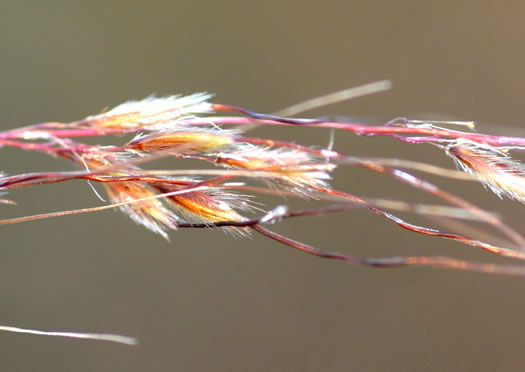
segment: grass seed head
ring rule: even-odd
[[[228,221],[241,222],[247,219],[237,211],[251,212],[256,209],[253,205],[248,196],[239,194],[223,188],[216,186],[203,191],[193,191],[169,196],[165,199],[169,202],[171,208],[178,211],[181,216],[189,222],[209,224]],[[173,185],[169,184],[158,184],[154,186],[162,193],[168,193],[174,191]],[[244,237],[248,233],[245,228],[229,227],[225,230]]]
[[[175,230],[178,217],[164,205],[164,202],[160,199],[155,199],[143,200],[121,206],[120,209],[130,217],[136,223],[142,225],[151,231],[159,234],[168,240],[167,229]],[[145,182],[111,182],[104,184],[109,198],[114,203],[126,202],[155,196],[160,194],[157,190]]]
[[[504,195],[508,197],[519,201],[525,204],[525,169],[522,163],[513,159],[504,148],[500,148],[463,139],[458,139],[451,144],[446,148],[447,154],[452,157],[458,166],[466,172],[471,174],[487,187],[500,197]]]
[[[127,149],[151,153],[158,151],[168,151],[177,154],[200,153],[206,153],[234,144],[233,131],[229,131],[212,128],[201,128],[177,126],[168,130],[156,132],[148,135],[141,135],[137,136],[125,146]]]
[[[129,101],[118,106],[104,113],[87,117],[83,122],[87,122],[89,126],[99,129],[120,129],[124,130],[137,129],[157,130],[188,117],[205,114],[212,112],[211,104],[207,102],[213,95],[205,93],[197,93],[187,96],[181,96],[177,95],[164,97],[157,97],[151,96],[145,99],[137,101]]]
[[[224,152],[219,154],[216,161],[218,165],[247,170],[271,172],[275,173],[275,178],[271,180],[274,186],[283,187],[289,191],[296,192],[302,195],[311,195],[314,190],[327,187],[327,183],[330,178],[330,173],[335,169],[336,165],[319,160],[302,151],[296,150],[274,149],[263,147],[250,146],[249,148],[240,151],[228,153]]]

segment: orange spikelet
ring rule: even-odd
[[[167,209],[161,199],[148,199],[125,205],[119,207],[125,213],[135,222],[144,226],[148,229],[159,234],[168,240],[166,229],[170,229],[175,230],[178,217],[173,213]],[[126,202],[159,195],[159,192],[145,182],[112,182],[104,184],[109,198],[115,203]]]
[[[169,202],[170,207],[176,210],[186,219],[190,222],[209,224],[227,221],[243,221],[247,219],[236,211],[239,210],[251,212],[255,209],[246,196],[242,195],[223,189],[219,185],[202,191],[194,191],[167,196],[165,201]],[[161,193],[169,193],[177,190],[177,186],[170,184],[158,183],[153,186],[158,189]],[[231,227],[227,227],[226,230],[230,232],[236,233],[242,236],[249,233],[245,228]]]
[[[223,201],[210,198],[210,197],[200,192],[194,192],[170,197],[171,200],[186,211],[203,220],[211,222],[230,221],[240,221],[244,218],[236,212],[229,204]]]
[[[131,142],[126,145],[126,149],[138,151],[150,152],[161,151],[168,151],[176,153],[204,153],[234,144],[234,139],[230,131],[218,130],[210,130],[195,128],[191,130],[183,128],[173,130],[160,132],[145,136],[137,136]]]
[[[151,198],[147,200],[142,200],[124,205],[120,206],[119,209],[129,216],[136,223],[142,225],[151,231],[159,234],[167,240],[169,240],[166,230],[169,229],[175,230],[178,217],[165,206],[161,198],[154,198],[160,195],[159,191],[146,182],[139,182],[129,181],[127,182],[108,182],[104,184],[109,199],[114,203],[131,202],[138,199]],[[94,169],[102,169],[112,165],[121,161],[125,154],[117,154],[107,153],[100,149],[91,149],[90,151],[82,152],[62,152],[59,154],[80,165]],[[139,171],[138,167],[125,166],[102,174],[106,176],[120,176]]]

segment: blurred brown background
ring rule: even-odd
[[[110,211],[3,227],[0,255],[0,324],[41,329],[112,332],[139,337],[138,348],[107,343],[0,333],[0,370],[7,371],[429,371],[515,371],[524,368],[525,279],[423,268],[369,269],[313,258],[254,235],[253,240],[237,240],[218,231],[181,231],[171,234],[171,244],[136,225],[120,213]],[[525,55],[524,34],[525,4],[521,1],[422,2],[418,1],[148,1],[3,1],[0,5],[0,67],[1,129],[45,121],[72,121],[128,100],[154,94],[216,92],[216,101],[271,112],[307,98],[383,78],[391,78],[395,87],[389,92],[332,106],[308,115],[338,114],[363,117],[371,123],[381,123],[397,116],[416,118],[445,117],[477,121],[496,134],[509,134],[521,127],[525,112],[523,97]],[[505,262],[466,246],[411,234],[361,209],[345,215],[283,222],[275,229],[318,246],[365,256],[443,254],[475,260]],[[2,206],[2,218],[101,204],[87,185],[81,182],[10,192],[18,206]],[[403,145],[389,139],[337,134],[336,147],[347,154],[393,156],[424,160],[451,167],[444,155],[430,146]],[[346,167],[337,173],[336,186],[360,195],[425,200],[425,196],[390,179]],[[499,210],[518,230],[521,226],[525,208],[487,193],[480,185],[431,179],[490,210]],[[12,174],[26,171],[71,169],[68,163],[38,154],[2,149],[1,169]],[[326,145],[329,132],[313,129],[258,131],[258,135],[291,137],[302,143]]]

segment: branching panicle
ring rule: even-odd
[[[347,212],[360,206],[407,230],[420,234],[453,240],[497,254],[519,260],[525,260],[525,239],[497,216],[408,172],[415,170],[441,176],[465,180],[466,174],[420,162],[397,159],[360,158],[331,149],[315,148],[273,138],[243,137],[243,133],[258,126],[312,126],[342,130],[365,136],[386,136],[411,144],[429,143],[442,150],[452,158],[459,168],[500,196],[506,196],[525,203],[525,166],[508,155],[511,148],[525,148],[525,138],[497,136],[448,129],[449,124],[473,129],[474,122],[445,122],[396,119],[382,126],[369,126],[361,123],[285,117],[258,113],[240,107],[209,102],[210,94],[198,93],[189,96],[149,97],[140,101],[129,101],[106,112],[71,123],[51,122],[0,132],[0,145],[66,158],[78,166],[78,171],[28,173],[9,176],[0,173],[0,192],[18,188],[80,179],[103,184],[110,202],[105,206],[0,220],[0,224],[20,223],[44,218],[119,208],[134,221],[168,240],[170,231],[179,228],[221,228],[242,237],[253,231],[293,248],[316,256],[376,267],[419,265],[521,276],[525,275],[525,266],[468,262],[446,257],[435,256],[364,258],[319,249],[270,231],[262,225],[276,223],[284,219]],[[337,166],[356,166],[386,175],[432,195],[451,205],[432,205],[363,197],[331,187],[330,181]],[[461,233],[444,231],[408,222],[392,214],[392,210],[432,216],[446,222],[451,219],[482,222],[496,228],[506,241],[505,246],[498,246]],[[387,89],[389,82],[378,82],[312,100],[281,111],[281,115],[293,115],[322,105]],[[279,197],[294,197],[336,201],[338,205],[294,211],[283,205],[268,212],[253,200],[260,194],[269,194]],[[142,164],[162,157],[181,160],[190,159],[201,162],[204,167],[196,169],[145,170]],[[135,135],[131,141],[107,146],[88,145],[77,140],[82,137],[119,135]],[[102,339],[115,340],[112,335],[97,335]],[[0,199],[1,204],[13,203],[6,199]],[[473,226],[468,232],[477,232]]]

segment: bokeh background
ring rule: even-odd
[[[138,348],[100,342],[0,333],[0,369],[6,371],[382,371],[515,371],[524,368],[525,279],[423,268],[369,269],[310,257],[258,236],[237,240],[219,231],[181,231],[171,234],[171,244],[136,225],[119,212],[110,211],[3,227],[0,254],[0,324],[41,329],[122,333],[140,338]],[[201,91],[216,92],[216,101],[270,113],[301,100],[386,77],[395,83],[391,91],[318,110],[308,115],[336,114],[361,117],[371,123],[381,123],[398,116],[476,120],[488,131],[499,134],[522,134],[524,111],[523,97],[525,56],[524,31],[525,2],[521,1],[260,1],[5,1],[0,4],[0,74],[1,130],[44,121],[73,121],[124,101],[148,96]],[[274,229],[317,246],[365,256],[445,254],[472,260],[506,262],[466,246],[411,234],[362,209],[344,215],[283,222]],[[2,218],[102,204],[85,183],[78,182],[10,192],[18,206],[2,206]],[[405,145],[386,138],[362,138],[338,132],[335,147],[349,154],[410,158],[451,166],[450,161],[434,147]],[[426,196],[387,178],[349,167],[337,171],[335,185],[359,195],[429,201]],[[442,186],[500,213],[516,228],[522,228],[524,206],[500,200],[476,184],[430,178]],[[12,174],[30,171],[72,169],[65,161],[3,148],[0,168]],[[327,145],[330,133],[319,129],[263,130],[253,134],[286,138],[309,144]]]

